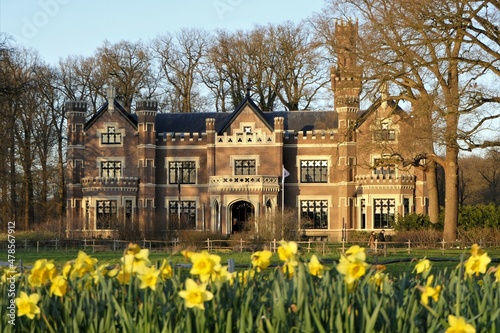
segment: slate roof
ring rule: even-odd
[[[244,108],[248,106],[253,109],[257,116],[269,125],[270,129],[274,129],[274,117],[284,117],[284,129],[287,131],[306,131],[319,130],[338,128],[338,120],[337,113],[332,111],[288,111],[266,112],[261,111],[251,98],[247,97],[239,105],[234,112],[224,113],[204,112],[206,113],[158,113],[156,119],[156,127],[157,133],[161,133],[165,132],[170,133],[174,132],[181,133],[199,133],[204,132],[206,127],[205,122],[207,118],[215,118],[216,132],[221,133],[227,130],[232,121],[237,118]]]
[[[136,114],[132,115],[126,111],[120,103],[115,99],[114,102],[114,110],[118,112],[124,117],[136,128],[137,128],[137,118]],[[94,123],[95,123],[98,118],[108,110],[108,101],[106,101],[96,112],[86,123],[84,129],[85,130],[89,129],[92,125]]]

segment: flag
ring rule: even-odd
[[[283,180],[291,174],[284,168],[284,167],[283,165],[283,169],[282,173],[283,171],[283,177],[282,175]]]

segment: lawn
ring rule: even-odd
[[[406,253],[404,249],[388,249],[388,256],[378,255],[368,252],[367,257],[367,263],[374,265],[382,264],[387,267],[387,273],[394,275],[398,275],[405,272],[409,273],[413,271],[416,261],[425,257],[431,260],[435,268],[442,269],[446,268],[451,269],[456,267],[460,260],[460,256],[467,253],[468,250],[462,250],[458,249],[446,250],[445,255],[441,250],[431,249],[412,250],[410,254]],[[16,266],[21,264],[25,267],[31,267],[37,259],[46,259],[53,260],[57,266],[61,266],[67,262],[76,258],[79,250],[75,249],[62,249],[57,251],[53,250],[36,252],[32,251],[18,250],[15,255],[16,259]],[[250,267],[251,252],[221,251],[212,252],[220,256],[222,265],[226,265],[229,259],[234,260],[236,269],[246,269]],[[163,259],[167,259],[172,265],[181,267],[188,262],[180,252],[164,252],[152,251],[149,257],[152,264],[160,265]],[[122,251],[112,251],[92,252],[92,248],[88,248],[85,252],[89,255],[99,260],[99,264],[108,263],[111,265],[119,263],[123,253]],[[324,254],[312,251],[308,252],[304,249],[299,257],[306,261],[315,253],[327,268],[332,268],[340,257],[340,251],[331,252]],[[496,263],[500,262],[500,249],[491,249],[487,252],[492,259],[492,263]],[[273,254],[271,266],[276,266],[280,264],[277,254]],[[0,256],[0,261],[6,261],[6,257]]]

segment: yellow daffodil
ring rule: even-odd
[[[39,287],[46,284],[53,278],[57,275],[57,269],[52,261],[47,261],[47,259],[38,259],[35,263],[28,277],[29,284],[33,287]]]
[[[139,288],[142,289],[149,288],[153,290],[156,290],[156,286],[158,281],[158,277],[161,272],[160,270],[157,270],[155,266],[152,266],[146,270],[143,274],[138,275],[139,280],[140,279],[141,283]]]
[[[377,272],[375,273],[370,277],[368,282],[372,285],[376,287],[375,288],[381,291],[383,290],[384,282],[388,280],[388,278],[387,274],[386,274],[381,271],[377,270]]]
[[[130,270],[126,271],[126,270],[121,269],[117,272],[116,277],[117,281],[118,280],[120,284],[124,285],[128,285],[130,283],[132,274]]]
[[[191,308],[195,307],[204,310],[204,301],[209,301],[213,298],[213,294],[209,291],[206,290],[206,284],[203,283],[198,285],[194,280],[188,278],[185,283],[186,289],[179,292],[179,296],[185,299],[185,303],[186,307]]]
[[[485,273],[488,265],[491,261],[491,258],[476,244],[474,244],[471,249],[471,256],[465,263],[465,271],[468,276],[483,274]]]
[[[231,281],[234,277],[234,273],[230,273],[228,270],[228,266],[215,265],[213,273],[211,276],[211,280],[214,282],[218,283],[222,283],[227,281]]]
[[[431,286],[433,281],[434,277],[433,275],[430,275],[427,279],[426,285],[422,287],[423,286],[419,286],[419,288],[422,293],[421,297],[421,301],[424,305],[428,305],[429,301],[429,298],[432,298],[436,303],[439,299],[439,297],[442,287],[438,285],[439,286],[433,287]]]
[[[366,273],[366,268],[369,266],[363,261],[352,261],[342,255],[336,268],[338,272],[344,275],[344,280],[350,287]]]
[[[448,322],[450,326],[445,332],[446,333],[475,333],[476,329],[471,325],[466,323],[465,319],[462,317],[456,317],[452,315],[448,315]]]
[[[163,280],[169,279],[172,278],[173,274],[173,270],[171,266],[166,259],[164,259],[161,266],[160,267],[160,275]]]
[[[364,249],[356,245],[349,248],[346,252],[346,256],[342,255],[336,268],[338,272],[344,275],[344,280],[351,289],[354,283],[362,277],[366,273],[366,269],[369,265],[365,262],[366,256]]]
[[[316,276],[320,278],[322,277],[324,269],[324,266],[321,264],[316,255],[313,255],[310,260],[308,264],[309,273],[314,276]]]
[[[187,250],[182,250],[181,253],[183,256],[185,261],[188,262],[190,260],[191,256],[194,252]]]
[[[25,292],[21,291],[19,297],[14,300],[18,310],[17,313],[18,317],[26,315],[30,319],[34,319],[35,315],[40,313],[40,309],[37,305],[41,295],[35,293],[28,296]]]
[[[272,255],[272,252],[267,250],[262,250],[264,251],[258,251],[252,254],[251,258],[252,266],[258,271],[262,270],[266,268],[270,265],[270,259]]]
[[[61,275],[59,275],[52,279],[50,289],[50,295],[55,295],[61,297],[65,295],[67,291],[68,285],[67,280]]]
[[[295,274],[296,268],[298,266],[298,262],[294,260],[290,261],[286,261],[282,267],[282,270],[284,274],[288,274],[288,277],[292,278]]]
[[[71,278],[75,278],[75,277],[79,278],[83,277],[86,273],[92,274],[98,261],[98,259],[94,258],[91,257],[84,252],[83,251],[79,251],[77,258],[74,262],[71,270],[71,274],[70,276]]]
[[[126,250],[124,255],[121,259],[124,265],[123,269],[130,273],[135,274],[143,274],[151,265],[149,258],[149,249],[141,249],[139,245],[131,243]]]
[[[294,241],[288,242],[282,240],[279,247],[277,251],[279,256],[279,259],[283,261],[295,261],[298,250],[298,246],[297,243],[293,242]]]
[[[417,274],[421,274],[429,271],[431,267],[431,263],[428,259],[424,258],[425,259],[420,259],[415,266],[414,272],[415,270]]]
[[[250,269],[240,272],[237,273],[237,277],[240,283],[243,284],[247,284],[249,280],[253,278],[255,275],[255,270],[251,269]]]
[[[345,253],[347,258],[352,262],[358,261],[359,262],[363,261],[363,263],[366,259],[366,257],[365,248],[363,248],[358,245],[354,245],[349,248]]]
[[[495,274],[495,278],[497,283],[500,283],[500,264],[496,269]]]
[[[214,269],[219,269],[221,257],[219,256],[210,254],[206,251],[202,251],[201,253],[193,253],[191,256],[191,260],[193,265],[190,271],[190,274],[195,275],[199,275],[200,280],[203,282],[207,282],[210,278],[213,273],[214,275]]]

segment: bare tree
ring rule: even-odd
[[[117,94],[123,101],[123,105],[126,110],[130,112],[132,108],[132,104],[136,97],[148,98],[154,93],[155,87],[150,85],[156,81],[153,76],[151,65],[151,57],[147,48],[140,42],[131,43],[133,42],[124,41],[114,44],[106,41],[102,47],[98,48],[96,56],[99,62],[101,73],[101,77],[109,77],[109,83],[116,87]]]
[[[176,35],[168,34],[156,38],[152,43],[153,53],[158,60],[161,73],[166,80],[166,84],[164,89],[166,96],[170,102],[168,104],[172,111],[177,112],[188,112],[199,111],[203,106],[202,100],[200,96],[201,92],[198,88],[198,83],[201,82],[200,75],[200,63],[206,55],[209,38],[208,33],[203,30],[197,29],[183,29]]]

